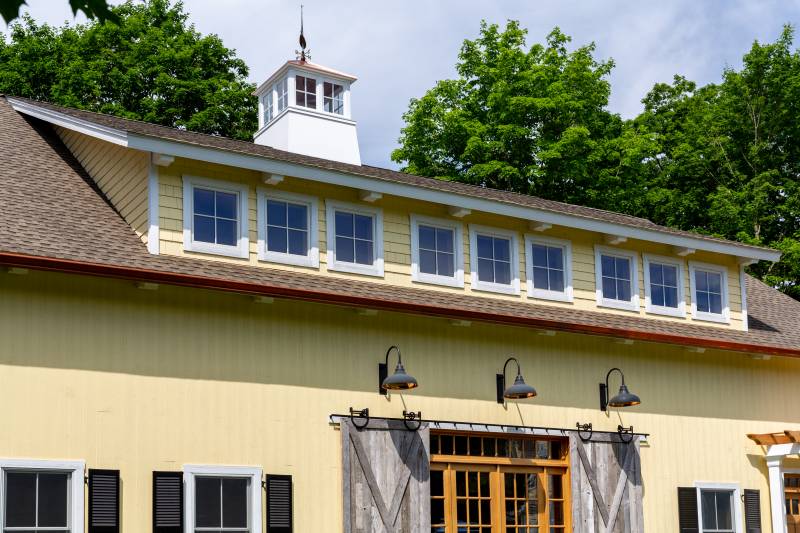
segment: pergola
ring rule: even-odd
[[[800,454],[800,430],[786,430],[778,433],[752,434],[746,436],[759,445],[765,447],[765,457],[769,476],[770,498],[773,533],[786,533],[787,529],[784,511],[784,457]]]

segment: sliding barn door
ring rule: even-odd
[[[342,420],[341,427],[343,446],[344,533],[430,533],[430,482],[429,432],[427,424],[422,424],[418,431],[409,431],[402,422],[385,420],[371,420],[368,428],[359,430],[349,420]]]
[[[582,442],[575,434],[570,439],[570,460],[572,491],[573,530],[577,533],[643,533],[642,499],[643,491],[641,475],[638,439],[631,443],[613,442]],[[615,437],[594,435],[596,439],[619,440]]]

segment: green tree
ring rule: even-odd
[[[215,35],[202,36],[188,21],[181,2],[173,4],[168,0],[149,0],[143,3],[128,2],[112,9],[119,19],[118,23],[93,21],[84,25],[55,27],[37,24],[28,16],[12,26],[8,38],[0,38],[0,92],[47,101],[58,104],[205,133],[250,140],[257,125],[257,102],[252,93],[254,86],[246,81],[248,70],[245,63]]]
[[[478,39],[464,41],[457,64],[458,79],[440,81],[420,99],[413,99],[404,117],[406,123],[392,158],[408,172],[534,195],[568,202],[637,212],[643,180],[634,170],[653,149],[652,139],[607,110],[610,87],[607,77],[613,66],[612,61],[595,61],[593,43],[568,52],[569,38],[556,28],[548,35],[546,43],[526,47],[525,32],[516,21],[509,21],[504,29],[482,22]]]
[[[750,243],[773,246],[785,252],[780,264],[753,266],[752,272],[796,298],[800,299],[800,131],[800,53],[792,51],[793,29],[787,26],[775,43],[755,43],[744,56],[742,70],[725,69],[721,83],[699,87],[677,75],[671,85],[658,83],[644,99],[645,110],[633,123],[656,136],[659,147],[657,157],[642,162],[649,177],[645,214],[657,222],[687,229],[692,229]]]
[[[97,19],[101,21],[109,20],[118,21],[117,15],[112,12],[111,8],[106,0],[69,0],[69,4],[75,16],[78,11],[82,11],[89,19]],[[7,24],[19,16],[19,11],[23,5],[27,5],[27,0],[0,0],[0,14]]]

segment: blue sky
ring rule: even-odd
[[[358,127],[363,162],[375,165],[394,167],[389,158],[403,124],[402,117],[410,98],[420,96],[438,80],[454,76],[454,65],[462,40],[476,37],[481,19],[502,24],[506,19],[517,19],[529,30],[528,43],[541,42],[555,25],[572,37],[574,45],[596,42],[598,59],[614,58],[616,65],[610,79],[612,86],[610,109],[628,118],[642,110],[640,100],[656,81],[670,81],[677,72],[701,84],[719,80],[724,66],[739,67],[742,55],[755,40],[774,41],[784,23],[800,23],[800,1],[716,0],[625,1],[609,0],[350,0],[343,2],[304,0],[306,33],[314,62],[354,74],[360,78],[353,88],[353,108]],[[183,0],[199,32],[217,34],[249,64],[251,81],[262,82],[275,68],[295,55],[300,1],[246,0]],[[28,0],[30,14],[39,21],[57,24],[74,20],[65,0]]]

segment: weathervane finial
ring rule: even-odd
[[[301,3],[301,25],[300,30],[299,43],[301,48],[298,52],[296,49],[295,53],[300,61],[306,61],[307,58],[310,58],[310,49],[306,50],[307,44],[306,40],[304,36],[303,23],[303,6]]]

